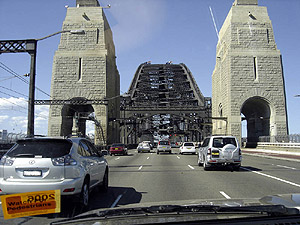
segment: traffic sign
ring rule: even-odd
[[[50,191],[45,191],[31,192],[1,196],[2,207],[3,211],[4,219],[10,219],[19,217],[23,217],[35,215],[54,213],[59,213],[61,209],[61,201],[60,190],[48,190]]]

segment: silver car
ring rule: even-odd
[[[171,146],[170,142],[167,140],[161,140],[163,141],[159,141],[157,147],[157,154],[159,154],[161,152],[168,152],[170,154],[172,153]]]
[[[143,152],[150,152],[151,151],[151,147],[149,143],[145,142],[142,142],[141,144],[140,142],[137,148],[138,153]]]
[[[99,186],[103,191],[107,191],[108,187],[108,165],[102,154],[98,152],[92,143],[86,139],[82,138],[29,138],[20,140],[1,158],[0,165],[0,194],[12,194],[26,192],[49,190],[60,190],[62,196],[77,196],[83,206],[87,206],[89,201],[89,193],[95,187]]]
[[[204,170],[208,170],[210,168],[214,166],[231,166],[235,170],[239,170],[242,161],[241,150],[239,144],[237,140],[234,136],[212,136],[204,139],[203,143],[199,148],[198,158],[197,162],[199,166],[203,165]]]

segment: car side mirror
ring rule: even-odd
[[[108,151],[106,150],[101,150],[99,154],[100,158],[101,157],[105,155],[108,155]]]

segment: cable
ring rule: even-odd
[[[8,100],[4,98],[0,98],[1,101],[1,99],[6,101],[10,103],[19,107],[27,110],[27,108],[17,104]],[[47,119],[49,118],[40,114],[42,113],[37,114],[36,112],[35,115],[36,117],[40,117],[46,119]],[[27,112],[22,111],[11,108],[12,109],[8,109],[6,110],[11,110],[23,113],[27,113]],[[18,98],[19,99],[26,102],[28,101]]]
[[[17,78],[24,82],[24,83],[29,84],[29,82],[21,76],[19,75],[11,69],[1,62],[0,63],[1,64],[0,66],[1,68],[13,75]]]
[[[23,94],[11,89],[1,86],[0,87],[1,88],[11,91],[15,93],[23,96],[28,98],[28,96]]]
[[[1,64],[0,67],[14,76],[22,81],[27,84],[29,84],[29,82],[20,75],[19,75],[14,71],[7,66],[1,62],[0,63]],[[50,95],[41,89],[36,86],[35,85],[35,89],[39,90],[39,91],[48,96],[51,97]]]
[[[15,78],[15,76],[11,76],[13,77],[10,77],[0,80],[0,82],[4,81]]]
[[[25,109],[27,110],[27,108],[17,104],[8,100],[4,98],[1,98],[1,99],[6,101],[12,104]],[[27,100],[23,100],[21,101],[25,101]],[[1,92],[1,91],[0,90],[0,92]],[[3,93],[3,92],[2,91],[2,93]],[[15,97],[14,96],[14,98],[15,98]]]

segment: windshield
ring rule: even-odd
[[[184,143],[184,146],[194,146],[194,144],[192,143]]]
[[[159,145],[169,145],[171,144],[167,141],[161,141],[160,140]]]
[[[124,144],[112,144],[111,148],[112,147],[125,147]]]
[[[0,224],[49,224],[55,221],[72,218],[83,213],[96,212],[92,210],[118,209],[123,212],[114,219],[121,224],[127,224],[126,217],[136,217],[122,209],[134,204],[138,207],[158,206],[151,211],[159,214],[171,209],[177,220],[185,213],[183,208],[177,214],[175,205],[195,204],[233,206],[237,208],[245,203],[271,205],[270,198],[279,204],[300,207],[300,122],[300,0],[77,0],[0,0],[0,157],[0,197],[27,192],[59,190],[62,201],[49,202],[61,207],[61,212],[53,212],[46,214],[34,214],[33,205],[29,205],[20,219],[10,210],[11,219],[4,218],[4,200],[0,199]],[[92,221],[93,224],[111,222],[104,216],[101,221]],[[144,219],[148,218],[147,210],[142,210]],[[22,198],[17,207],[25,207]],[[200,207],[188,213],[197,213]],[[73,224],[84,224],[88,221],[81,221]],[[284,200],[275,198],[284,195]],[[146,222],[155,225],[155,220]]]

